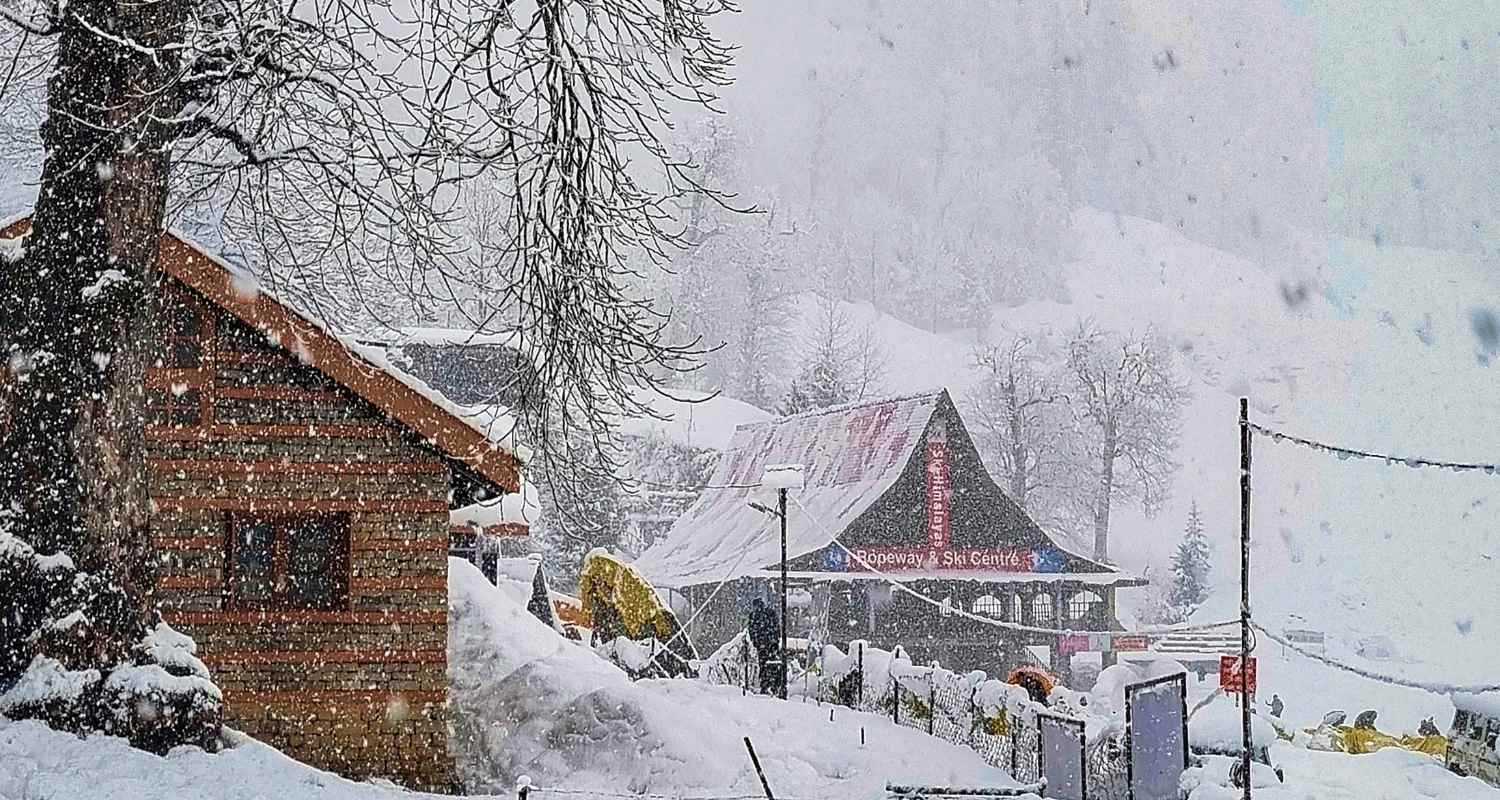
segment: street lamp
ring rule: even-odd
[[[788,678],[788,636],[787,625],[788,603],[787,570],[787,494],[789,489],[801,489],[805,488],[804,467],[800,464],[767,465],[761,483],[763,488],[774,488],[777,492],[777,509],[773,510],[760,503],[749,502],[751,508],[776,517],[780,519],[780,604],[779,627],[781,644],[780,665],[780,683],[778,695],[783,700],[787,698]]]

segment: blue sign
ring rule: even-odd
[[[1066,556],[1062,551],[1050,548],[1035,550],[1036,555],[1034,571],[1038,573],[1061,573],[1066,571]]]
[[[836,544],[832,544],[825,549],[823,556],[823,565],[825,570],[831,572],[842,572],[847,570],[849,565],[849,558],[847,553]]]

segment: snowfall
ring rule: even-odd
[[[594,792],[696,797],[755,797],[763,792],[743,742],[751,739],[773,791],[783,798],[881,798],[887,782],[982,786],[1014,786],[1008,775],[985,764],[976,753],[872,715],[796,700],[785,702],[691,680],[631,680],[588,648],[564,638],[524,610],[530,584],[519,576],[492,587],[467,561],[450,560],[450,674],[458,767],[473,794],[512,797],[519,782],[531,784],[534,797],[587,798]],[[352,782],[295,762],[269,747],[239,734],[229,734],[233,745],[216,755],[185,747],[161,757],[130,748],[123,740],[107,737],[78,738],[35,723],[0,720],[0,799],[45,800],[86,797],[101,800],[303,798],[315,800],[372,800],[423,797],[380,782]],[[1500,790],[1451,774],[1432,758],[1393,749],[1363,756],[1313,752],[1278,742],[1272,755],[1286,772],[1286,784],[1261,786],[1256,796],[1270,799],[1500,800]],[[1184,775],[1193,800],[1237,797],[1224,787],[1222,760]]]

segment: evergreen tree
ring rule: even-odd
[[[1211,567],[1211,550],[1205,534],[1200,514],[1195,501],[1191,508],[1183,538],[1172,560],[1173,581],[1169,601],[1179,618],[1186,618],[1207,599],[1209,592],[1208,580]]]

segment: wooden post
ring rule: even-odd
[[[778,488],[778,507],[781,536],[780,588],[781,602],[780,625],[781,640],[779,696],[784,701],[788,695],[788,675],[789,671],[788,634],[787,537],[787,488]]]
[[[900,696],[901,688],[898,680],[892,676],[893,718],[893,723],[899,724],[899,716]]]
[[[863,667],[864,645],[862,640],[858,645],[858,678],[859,676],[857,699],[857,707],[863,708],[863,696],[864,678]]]
[[[749,737],[744,737],[744,742],[758,776],[762,785],[767,800],[775,800],[760,762]]]
[[[1251,757],[1253,742],[1249,686],[1246,677],[1249,670],[1250,648],[1250,524],[1251,474],[1251,433],[1248,416],[1248,398],[1242,396],[1239,401],[1240,431],[1241,547],[1240,672],[1242,739],[1241,767],[1245,776],[1243,791],[1243,800],[1252,800]]]
[[[930,674],[929,682],[930,686],[929,699],[929,710],[928,735],[935,735],[936,703],[936,664],[934,664],[934,672]]]

